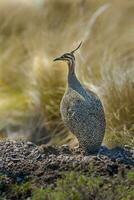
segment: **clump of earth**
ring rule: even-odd
[[[99,156],[93,155],[85,156],[81,148],[78,147],[71,150],[68,145],[63,145],[59,147],[55,146],[48,146],[44,145],[38,146],[31,142],[21,141],[0,141],[0,176],[3,178],[0,178],[0,196],[7,194],[10,185],[15,184],[22,184],[27,181],[31,181],[35,187],[40,187],[45,188],[49,186],[55,188],[57,180],[61,178],[61,172],[76,171],[88,176],[92,173],[93,176],[101,176],[110,177],[118,174],[119,173],[123,173],[129,169],[134,170],[134,149],[126,145],[124,148],[117,147],[113,149],[109,149],[103,145],[100,150]],[[16,199],[15,198],[10,199]]]

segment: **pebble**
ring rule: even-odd
[[[88,162],[92,159],[90,156],[84,156],[82,160],[82,161],[87,163]]]
[[[130,150],[132,148],[128,145],[124,145],[124,149],[126,149]]]

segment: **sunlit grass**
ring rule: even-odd
[[[50,142],[59,144],[69,142],[73,144],[74,138],[64,127],[59,110],[59,105],[66,86],[67,67],[64,63],[53,64],[53,58],[65,52],[71,51],[81,40],[83,44],[76,56],[77,60],[77,74],[81,82],[93,88],[98,94],[103,102],[106,114],[107,124],[107,132],[105,141],[109,146],[128,143],[134,145],[133,137],[134,127],[133,123],[134,119],[134,109],[133,105],[134,93],[134,84],[133,80],[134,72],[134,30],[133,26],[134,8],[134,3],[131,1],[109,1],[103,0],[77,1],[75,2],[70,0],[64,1],[44,1],[44,6],[40,7],[33,5],[29,6],[6,0],[0,2],[0,124],[1,132],[9,126],[15,126],[19,129],[23,129],[26,137],[28,130],[32,138],[38,135],[37,140],[45,137],[46,133],[40,135],[37,131],[40,125],[44,126],[48,132],[50,138]]]
[[[132,80],[131,78],[130,80],[131,74],[123,73],[122,68],[114,73],[106,76],[106,81],[104,78],[103,87],[103,98],[106,112],[107,124],[107,134],[105,138],[106,143],[113,146],[114,145],[121,145],[129,143],[130,145],[134,145],[134,141],[133,137],[134,131],[134,106],[133,102],[134,96],[134,86]]]

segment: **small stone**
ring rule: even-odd
[[[84,162],[89,162],[91,159],[91,157],[89,156],[84,156],[82,160]]]
[[[118,173],[118,165],[116,164],[108,164],[106,168],[106,169],[109,173],[109,175],[113,175]]]
[[[112,162],[116,162],[116,159],[112,157],[111,160]]]
[[[41,154],[39,154],[36,158],[37,160],[41,158]]]
[[[11,160],[15,162],[18,162],[22,159],[18,158],[12,158],[11,156]]]
[[[13,165],[13,162],[9,162],[8,165],[9,167]]]
[[[124,148],[130,150],[132,148],[128,145],[124,145]]]
[[[16,179],[17,183],[22,183],[23,182],[23,178],[21,177],[17,177]]]
[[[44,174],[44,170],[41,168],[35,171],[35,175],[40,176]]]
[[[57,157],[58,160],[62,159],[63,155],[60,155],[58,156]]]
[[[29,146],[37,146],[33,143],[28,141],[27,144]]]
[[[68,144],[64,144],[60,147],[65,148],[69,148],[69,145]]]

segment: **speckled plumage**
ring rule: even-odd
[[[81,147],[84,149],[86,154],[95,154],[99,151],[102,141],[104,137],[105,129],[105,117],[103,107],[100,100],[97,95],[96,95],[92,92],[81,85],[75,74],[75,58],[72,52],[69,54],[70,53],[65,54],[59,58],[55,59],[56,60],[62,60],[67,61],[69,69],[68,74],[68,82],[66,90],[61,102],[60,106],[60,110],[62,118],[63,121],[65,125],[77,138]]]

